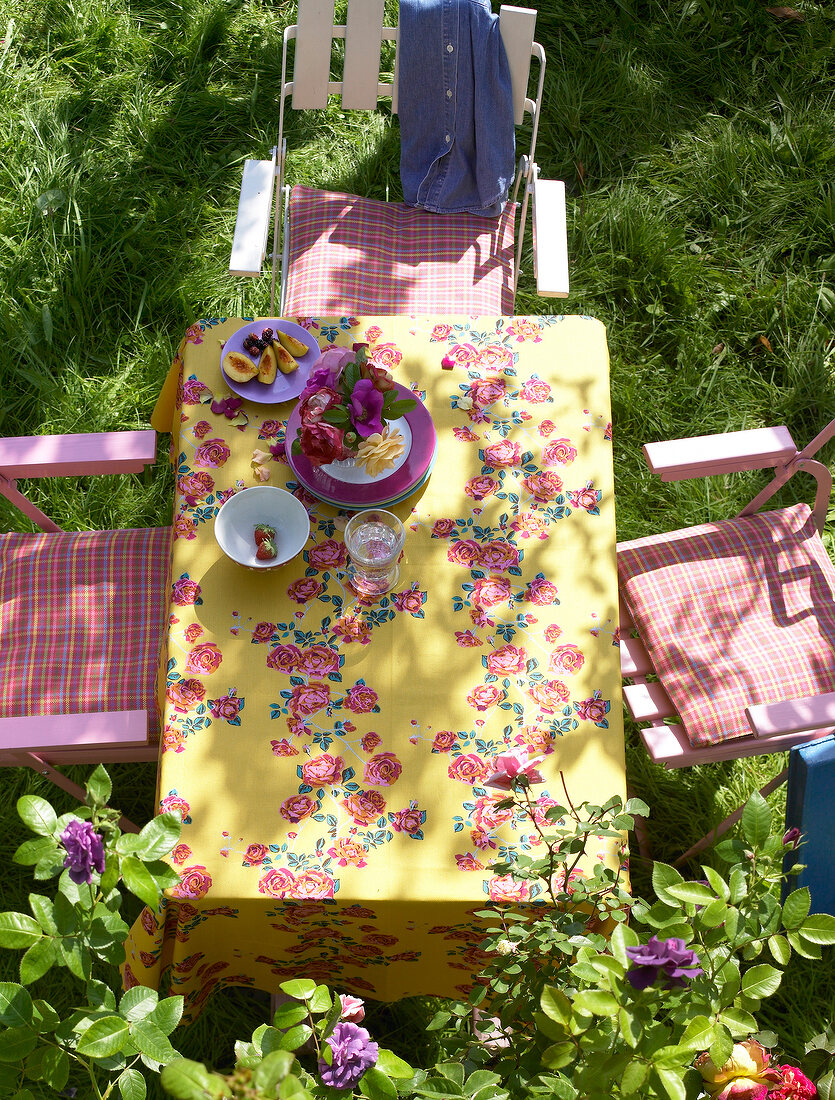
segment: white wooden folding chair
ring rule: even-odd
[[[398,109],[397,60],[392,75],[380,73],[382,43],[398,43],[398,27],[383,26],[384,0],[349,0],[346,25],[333,25],[334,0],[299,0],[298,22],[284,30],[277,144],[270,160],[248,160],[245,164],[229,270],[234,275],[260,276],[266,253],[271,209],[273,213],[271,313],[275,310],[276,276],[280,267],[279,314],[457,312],[512,313],[529,207],[533,208],[533,250],[537,292],[544,296],[566,297],[569,290],[564,183],[540,178],[535,156],[545,70],[545,52],[534,39],[536,10],[504,5],[500,11],[500,29],[511,72],[516,127],[529,115],[532,133],[528,152],[520,157],[511,200],[498,220],[458,214],[438,215],[397,204],[285,185],[285,104],[291,95],[293,110],[325,109],[329,95],[340,95],[343,109],[377,110],[381,101],[390,99],[393,113]],[[331,75],[332,40],[344,40],[344,65],[340,80]],[[528,95],[532,59],[539,65],[534,96]],[[513,231],[520,192],[519,230]]]

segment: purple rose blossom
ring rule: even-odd
[[[72,819],[59,837],[67,853],[64,860],[64,867],[69,869],[69,875],[73,882],[78,884],[91,882],[93,869],[100,874],[105,871],[105,857],[103,841],[90,822]]]
[[[336,1024],[331,1035],[326,1040],[332,1051],[333,1056],[331,1065],[320,1059],[318,1064],[319,1074],[323,1084],[330,1087],[341,1089],[353,1088],[367,1070],[376,1064],[378,1057],[378,1044],[372,1041],[367,1030],[353,1023],[343,1022]]]
[[[646,944],[626,948],[626,953],[631,962],[636,965],[626,975],[627,979],[636,990],[643,990],[652,985],[663,975],[666,979],[666,987],[685,986],[686,981],[703,973],[696,953],[685,946],[684,940],[674,937],[661,942],[654,935]]]
[[[357,433],[360,437],[365,438],[383,431],[381,415],[383,407],[384,395],[374,387],[373,383],[367,379],[360,379],[355,385],[349,400],[349,409],[351,420]]]

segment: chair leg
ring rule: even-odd
[[[673,862],[672,866],[678,867],[713,844],[741,819],[744,807],[740,807]],[[759,793],[765,798],[786,781],[788,776],[787,768],[760,789]]]
[[[33,753],[25,753],[22,762],[41,775],[49,779],[57,786],[74,796],[80,803],[84,803],[86,798],[86,791],[42,758]],[[136,833],[140,832],[140,828],[123,815],[119,822],[119,826],[122,831]]]

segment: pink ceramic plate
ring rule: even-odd
[[[405,498],[425,481],[433,464],[436,448],[436,433],[430,414],[423,403],[418,399],[416,408],[402,418],[411,436],[411,445],[404,459],[394,470],[384,473],[373,479],[345,480],[347,474],[336,465],[314,467],[303,454],[292,455],[292,443],[301,424],[297,406],[292,412],[287,423],[286,442],[286,454],[291,469],[302,486],[323,501],[352,511],[394,503]],[[396,384],[398,399],[414,397],[411,391],[401,384]]]

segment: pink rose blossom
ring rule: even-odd
[[[340,1019],[345,1022],[349,1022],[357,1024],[361,1022],[365,1016],[365,1010],[363,1000],[344,994],[339,995],[341,1007]]]
[[[484,785],[500,790],[509,791],[521,780],[525,781],[524,785],[546,782],[537,767],[542,763],[543,757],[531,758],[526,747],[520,747],[511,749],[506,753],[498,755],[493,760],[494,771],[484,781]]]

